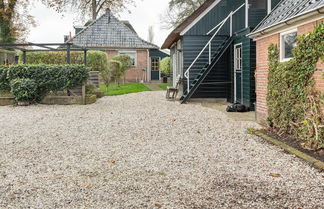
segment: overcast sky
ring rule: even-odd
[[[70,31],[74,35],[73,25],[80,25],[80,22],[76,21],[74,14],[65,14],[63,18],[61,14],[58,14],[53,10],[47,8],[40,3],[36,3],[31,9],[31,13],[35,18],[37,23],[37,27],[31,29],[30,33],[27,39],[28,41],[38,43],[51,42],[49,43],[58,42],[63,42],[63,36],[68,35]],[[162,30],[160,27],[160,15],[166,10],[169,0],[136,0],[136,7],[129,7],[132,13],[125,12],[121,13],[118,18],[121,20],[128,20],[133,26],[141,38],[147,40],[148,34],[148,28],[150,25],[154,25],[155,38],[154,43],[161,46],[170,31]]]

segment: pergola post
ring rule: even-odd
[[[23,64],[26,64],[26,53],[28,52],[24,51],[23,52]]]
[[[67,64],[71,64],[71,45],[69,44],[67,44]]]
[[[87,65],[87,50],[84,50],[84,65]]]

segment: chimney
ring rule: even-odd
[[[106,13],[109,14],[111,13],[111,11],[109,7],[106,8]]]
[[[66,43],[69,39],[69,35],[64,35],[64,43]]]

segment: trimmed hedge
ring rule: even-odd
[[[67,64],[66,57],[66,52],[29,52],[30,53],[27,53],[26,61],[27,59],[27,64],[46,64],[63,65]],[[88,51],[87,54],[87,67],[89,67],[91,71],[97,71],[101,72],[105,70],[108,66],[108,58],[106,53],[101,51]],[[73,64],[77,64],[81,65],[84,64],[84,52],[71,52],[71,63]],[[19,63],[22,64],[22,53],[19,53]]]
[[[40,101],[51,91],[59,91],[63,90],[67,88],[71,88],[82,85],[87,81],[89,74],[89,70],[86,66],[82,65],[13,65],[8,67],[4,66],[0,66],[0,90],[11,91],[16,97],[16,101],[24,101],[20,98],[25,99],[25,96],[19,96],[19,88],[23,91],[27,91],[31,85],[31,82],[34,82],[36,86],[36,90],[30,89],[27,95],[33,95],[28,97],[28,102]],[[36,91],[34,93],[30,91]],[[29,86],[28,88],[25,86]]]
[[[33,79],[14,79],[10,84],[11,88],[11,92],[13,96],[14,96],[16,101],[33,101],[37,96],[37,85]]]

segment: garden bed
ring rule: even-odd
[[[291,136],[285,135],[287,136],[279,136],[273,132],[263,129],[261,132],[281,142],[298,150],[299,151],[311,156],[323,162],[324,162],[324,150],[317,151],[317,152],[312,150],[306,149],[301,145],[304,141],[294,138]]]

